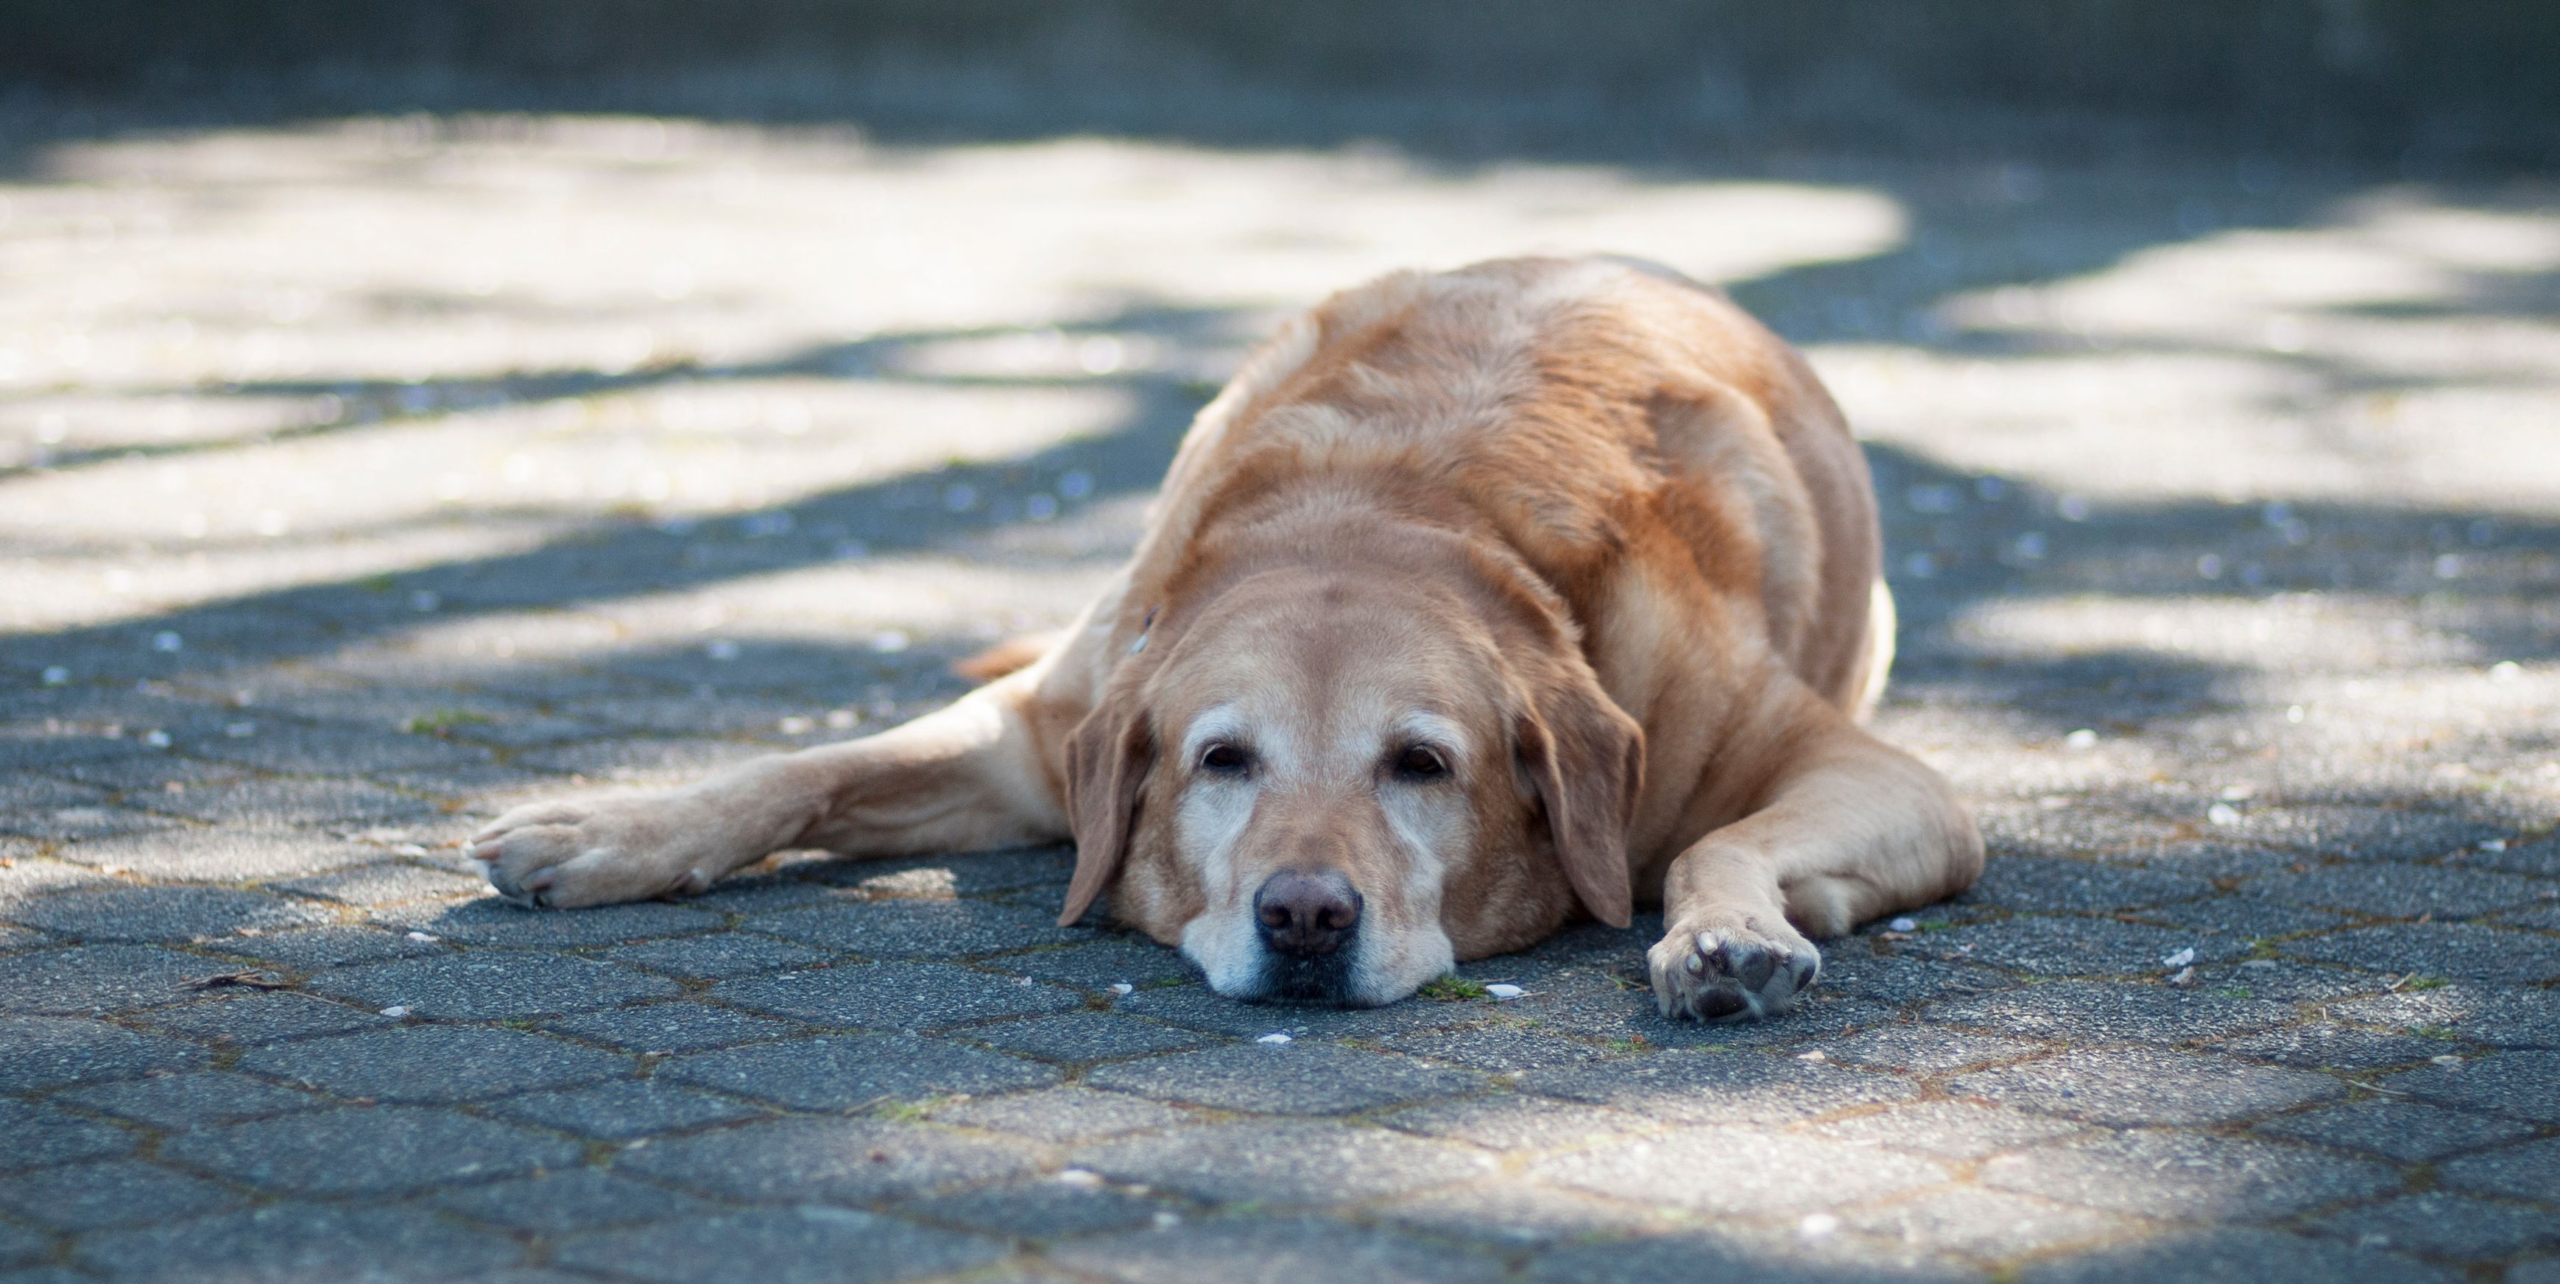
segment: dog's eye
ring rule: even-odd
[[[1397,775],[1408,780],[1427,780],[1441,778],[1449,773],[1447,763],[1438,751],[1429,746],[1415,745],[1402,750],[1394,758],[1394,767]]]
[[[1202,752],[1199,762],[1201,769],[1214,774],[1231,775],[1242,775],[1250,766],[1250,756],[1241,748],[1226,741],[1209,744]]]

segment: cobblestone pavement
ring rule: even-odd
[[[1085,141],[891,148],[838,132],[542,117],[400,118],[66,141],[11,153],[0,177],[0,1056],[0,1280],[1153,1280],[2560,1279],[2560,194],[2201,160],[2085,170],[1800,161],[1671,171]],[[1239,1006],[1208,995],[1172,953],[1100,926],[1051,927],[1070,861],[1056,848],[861,865],[787,855],[687,902],[539,915],[491,899],[454,844],[503,805],[588,784],[671,780],[748,754],[870,731],[952,697],[947,660],[1009,630],[1060,623],[1120,553],[1188,414],[1276,314],[1377,269],[1545,246],[1617,247],[1720,278],[1809,349],[1867,437],[1888,514],[1904,654],[1882,728],[1955,776],[1997,853],[1973,893],[1827,943],[1819,1001],[1762,1027],[1666,1025],[1641,986],[1648,931],[1581,930],[1463,973],[1526,990],[1356,1012]]]

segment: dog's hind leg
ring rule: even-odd
[[[946,708],[872,737],[753,760],[680,788],[514,808],[475,834],[469,848],[498,892],[532,906],[577,907],[703,891],[719,877],[781,849],[820,848],[858,857],[960,850],[1064,839],[1067,824],[1041,741],[1058,712],[1040,707],[1035,672],[1025,670],[978,690]]]

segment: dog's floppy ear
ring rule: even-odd
[[[1577,657],[1560,663],[1534,683],[1531,708],[1516,719],[1518,764],[1541,800],[1556,856],[1575,892],[1593,917],[1616,928],[1629,926],[1632,891],[1626,866],[1626,844],[1642,781],[1645,749],[1641,727],[1609,698],[1588,666]]]
[[[1076,850],[1076,863],[1059,924],[1067,927],[1077,923],[1118,872],[1126,853],[1139,792],[1156,754],[1151,721],[1131,683],[1115,683],[1093,711],[1076,727],[1067,744],[1065,801]]]

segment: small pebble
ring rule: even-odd
[[[2070,732],[2065,738],[2064,742],[2067,748],[2077,751],[2083,751],[2095,748],[2099,738],[2093,729],[2083,728]]]
[[[2232,826],[2240,823],[2241,813],[2235,808],[2226,803],[2217,802],[2208,809],[2207,818],[2210,823],[2219,826]]]
[[[438,938],[422,931],[413,930],[406,933],[406,939],[413,942],[426,943],[434,943]]]
[[[1799,1233],[1806,1238],[1821,1238],[1831,1235],[1839,1229],[1840,1221],[1835,1215],[1824,1213],[1813,1213],[1805,1216],[1799,1224]]]
[[[41,677],[45,686],[66,686],[70,679],[70,673],[67,667],[58,665],[45,668]]]
[[[400,1018],[408,1016],[411,1008],[403,1005],[394,1005],[380,1010],[380,1015],[393,1018]]]
[[[1501,983],[1494,983],[1484,986],[1488,995],[1498,1001],[1508,1001],[1521,997],[1525,992],[1522,988],[1516,985]]]
[[[2498,853],[2507,850],[2507,842],[2502,839],[2483,840],[2478,846],[2481,851],[2491,853]]]
[[[1796,1059],[1812,1063],[1823,1063],[1828,1061],[1827,1054],[1819,1050],[1814,1050],[1799,1054]]]
[[[1130,982],[1114,982],[1109,988],[1114,995],[1125,996],[1133,993],[1134,987]]]
[[[1160,1210],[1153,1215],[1153,1226],[1159,1230],[1168,1230],[1181,1224],[1182,1219],[1179,1214],[1168,1210]]]
[[[1888,925],[1889,929],[1896,932],[1908,933],[1917,930],[1918,925],[1915,919],[1907,917],[1898,917],[1891,920]]]
[[[1292,1042],[1291,1036],[1281,1032],[1274,1032],[1258,1037],[1256,1042],[1260,1044],[1273,1045],[1282,1045]]]
[[[1062,1184],[1081,1187],[1097,1187],[1103,1184],[1103,1179],[1099,1174],[1080,1168],[1068,1168],[1059,1172],[1054,1179]]]
[[[2167,983],[2173,986],[2182,987],[2190,986],[2195,983],[2196,975],[2194,967],[2184,967],[2166,979]]]
[[[2441,1066],[2458,1066],[2462,1064],[2463,1058],[2453,1054],[2440,1054],[2430,1058],[2432,1063]]]

